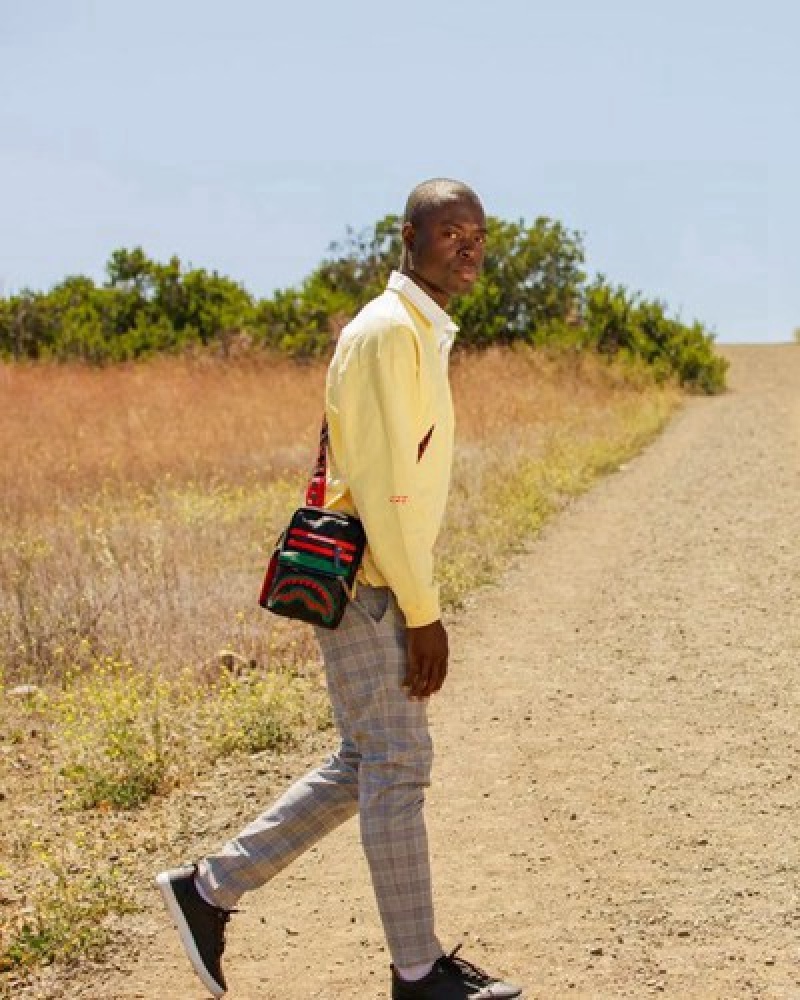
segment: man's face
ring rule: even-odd
[[[417,227],[407,223],[403,230],[403,238],[411,250],[414,274],[441,305],[445,305],[450,298],[468,292],[480,275],[485,251],[486,233],[486,220],[482,208],[471,199],[461,198],[429,209]]]

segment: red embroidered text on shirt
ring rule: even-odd
[[[409,497],[406,495],[397,495],[389,497],[390,503],[401,503],[403,504],[408,502]]]

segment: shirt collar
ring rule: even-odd
[[[387,288],[405,296],[434,328],[439,336],[451,343],[459,329],[447,312],[438,305],[431,296],[427,293],[409,277],[397,271],[393,271],[390,276]]]

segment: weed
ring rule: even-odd
[[[184,670],[169,677],[106,659],[67,677],[64,689],[50,697],[48,705],[60,782],[70,803],[77,808],[135,809],[153,795],[187,779],[223,755],[286,749],[299,731],[327,726],[327,715],[317,704],[323,700],[322,690],[310,680],[284,672],[239,677],[223,672],[207,683],[195,671]]]
[[[74,676],[68,674],[66,688],[50,702],[61,758],[60,775],[80,807],[109,806],[117,808],[136,808],[164,785],[167,767],[163,746],[161,708],[165,699],[169,697],[170,683],[162,678],[134,669],[130,663],[116,663],[108,659],[93,665],[87,672]]]
[[[0,943],[0,973],[60,961],[68,961],[99,954],[109,937],[108,916],[134,912],[135,907],[129,895],[121,888],[119,874],[113,867],[100,871],[74,871],[50,855],[42,855],[45,866],[43,881],[31,894],[30,904],[4,929]]]
[[[233,677],[225,677],[215,685],[204,704],[208,707],[201,722],[212,759],[238,752],[253,753],[265,750],[279,750],[291,744],[303,720],[302,703],[294,696],[295,692],[284,677],[271,675],[250,680]]]

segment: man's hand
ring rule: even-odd
[[[447,674],[449,648],[447,634],[440,619],[430,624],[420,627],[407,629],[408,669],[403,683],[410,697],[420,698],[428,697],[440,690]]]

